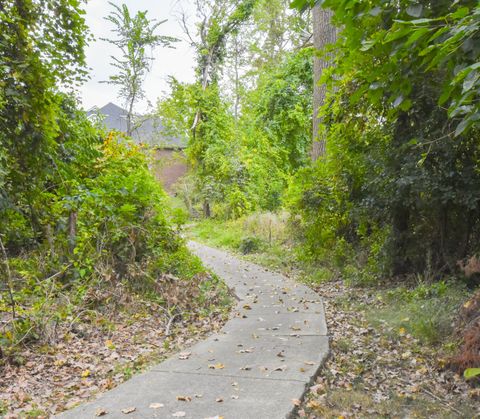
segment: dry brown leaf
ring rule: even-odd
[[[181,396],[176,396],[176,400],[180,401],[189,402],[193,399],[189,396],[179,395]]]
[[[306,405],[308,408],[313,409],[318,409],[322,407],[322,406],[318,401],[314,400],[310,400]]]
[[[221,363],[216,363],[218,364],[211,364],[207,367],[210,369],[224,369],[225,367],[225,365]]]
[[[181,352],[178,357],[178,359],[183,360],[188,360],[192,353],[190,352]]]
[[[134,412],[136,411],[136,407],[135,407],[131,406],[133,407],[128,407],[121,410],[121,412],[125,414],[129,414]]]
[[[105,409],[101,408],[97,408],[95,412],[95,416],[100,417],[105,415],[109,412]]]

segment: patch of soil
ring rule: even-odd
[[[444,368],[446,362],[434,348],[423,345],[403,330],[395,331],[384,323],[374,329],[367,321],[363,307],[374,308],[381,305],[373,290],[350,288],[338,281],[322,284],[316,287],[316,291],[325,298],[325,306],[329,331],[331,338],[331,354],[318,378],[297,411],[297,417],[308,418],[360,418],[383,417],[391,418],[422,417],[435,418],[480,417],[480,389],[470,388],[461,376]]]
[[[173,353],[191,345],[211,333],[220,329],[226,320],[226,315],[219,313],[203,317],[197,314],[182,318],[168,319],[161,307],[154,304],[149,304],[141,310],[131,310],[113,315],[108,320],[101,316],[95,319],[85,317],[72,327],[60,326],[57,335],[56,343],[43,346],[27,346],[19,349],[10,361],[0,366],[0,416],[10,419],[27,416],[40,418],[50,416],[71,408],[90,399],[96,394],[113,388],[150,364],[161,361]]]

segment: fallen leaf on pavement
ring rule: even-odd
[[[218,364],[211,364],[207,367],[210,369],[223,369],[225,368],[224,364],[220,363],[216,363]]]
[[[164,404],[160,403],[152,403],[148,406],[153,409],[163,408],[164,406]]]
[[[129,408],[125,408],[120,411],[125,414],[129,414],[135,411],[136,411],[136,407],[127,407]]]

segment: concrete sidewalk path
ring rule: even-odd
[[[328,353],[328,339],[322,300],[317,294],[307,287],[257,265],[240,260],[226,252],[191,242],[190,249],[203,260],[204,264],[225,280],[239,300],[230,320],[226,324],[221,333],[213,335],[179,355],[173,357],[136,376],[93,401],[62,414],[60,418],[94,418],[98,408],[107,411],[105,418],[166,418],[181,417],[199,419],[222,417],[226,419],[274,419],[290,417],[295,407],[292,400],[302,398],[308,386],[317,374]],[[135,411],[129,414],[122,413],[122,409],[135,407]]]

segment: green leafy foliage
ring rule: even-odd
[[[474,47],[476,36],[476,2],[420,2],[402,1],[396,6],[391,2],[326,1],[321,3],[332,10],[334,23],[339,26],[340,35],[334,49],[336,58],[331,70],[323,75],[323,81],[329,86],[330,96],[321,113],[327,140],[327,155],[313,167],[300,172],[291,183],[290,208],[297,217],[299,237],[304,242],[307,256],[337,266],[347,275],[361,282],[374,280],[384,275],[400,275],[419,272],[438,278],[447,272],[455,272],[458,261],[478,251],[478,190],[480,183],[478,172],[479,153],[475,120],[475,75],[464,85],[463,78],[475,70],[479,52]]]
[[[259,209],[274,209],[280,207],[288,176],[307,162],[311,135],[312,51],[307,49],[287,55],[272,73],[262,73],[255,88],[244,97],[242,114],[237,122],[226,99],[222,98],[216,85],[212,85],[203,90],[198,84],[187,85],[171,79],[171,95],[158,103],[158,110],[169,132],[176,135],[189,135],[187,154],[192,166],[195,183],[193,201],[200,204],[206,200],[214,207],[214,214],[220,217],[235,218]],[[197,108],[202,116],[194,134],[190,131]]]
[[[219,280],[206,274],[200,262],[189,253],[179,234],[180,214],[171,211],[164,192],[149,170],[149,150],[136,145],[127,136],[104,132],[93,124],[68,93],[84,75],[85,26],[81,2],[75,0],[23,1],[2,2],[0,7],[0,310],[9,316],[0,331],[1,358],[19,345],[39,340],[45,344],[54,338],[58,325],[93,320],[102,310],[112,312],[122,304],[120,296],[144,302],[151,300],[173,313],[180,304],[189,312],[206,314],[218,303],[217,296],[226,295]],[[176,296],[176,281],[184,294]]]
[[[84,47],[86,43],[85,35],[87,31],[80,2],[76,0],[50,0],[45,1],[3,1],[0,7],[0,209],[0,230],[24,245],[29,245],[36,237],[40,229],[39,213],[43,204],[35,199],[43,192],[48,178],[56,172],[57,168],[53,162],[61,151],[57,114],[63,97],[56,93],[58,84],[68,88],[85,77],[85,64]]]

